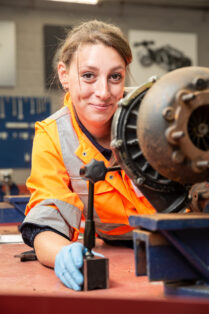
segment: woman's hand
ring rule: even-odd
[[[83,266],[83,262],[84,256],[87,251],[87,250],[81,243],[77,242],[76,242],[62,248],[55,258],[55,265],[54,269],[57,276],[63,283],[67,287],[77,291],[81,290],[83,283],[84,279],[83,275],[81,271],[81,267]],[[92,251],[93,255],[95,256],[104,257],[102,254]]]
[[[60,235],[54,232],[50,231],[46,231],[38,234],[35,238],[34,242],[34,246],[39,262],[46,266],[54,268],[56,276],[62,281],[64,285],[75,290],[81,290],[83,282],[83,275],[80,269],[83,264],[84,252],[85,252],[83,244],[78,242],[72,243],[68,240]]]
[[[62,248],[58,254],[57,255],[55,261],[55,265],[54,269],[57,276],[62,282],[67,287],[77,291],[81,290],[82,285],[84,280],[82,272],[80,270],[83,265],[84,251],[84,247],[81,243],[77,242],[76,242]]]
[[[63,284],[72,289],[77,291],[82,289],[83,280],[83,275],[81,269],[83,262],[85,254],[87,250],[83,245],[83,244],[78,242],[70,243],[70,241],[58,234],[54,232],[50,231],[45,231],[38,234],[35,238],[34,242],[34,246],[39,262],[46,266],[54,268],[56,276],[63,282]],[[99,253],[92,251],[93,255],[103,257],[105,257]]]

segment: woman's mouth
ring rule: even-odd
[[[110,105],[111,104],[92,104],[92,103],[89,105],[98,110],[103,110],[103,111],[107,109]]]

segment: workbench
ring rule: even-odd
[[[55,275],[52,269],[42,266],[38,261],[20,262],[20,259],[14,256],[23,252],[32,249],[24,244],[0,244],[0,313],[5,314],[16,313],[14,314],[24,313],[37,314],[70,313],[82,314],[87,313],[95,314],[138,313],[149,314],[153,313],[168,314],[185,314],[189,313],[194,314],[204,314],[209,313],[209,300],[205,299],[174,297],[164,297],[163,284],[159,282],[150,283],[146,276],[136,277],[134,267],[134,250],[128,248],[111,246],[104,243],[100,240],[96,241],[96,251],[101,253],[109,259],[110,283],[109,289],[101,290],[75,292],[65,287]]]

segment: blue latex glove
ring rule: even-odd
[[[83,283],[84,278],[82,273],[79,269],[83,266],[83,262],[84,254],[86,250],[83,245],[82,243],[76,242],[64,247],[63,247],[57,255],[56,255],[54,271],[57,276],[62,282],[67,287],[77,291],[81,290],[81,287]],[[101,254],[93,252],[94,255],[104,257]]]
[[[83,283],[83,275],[79,269],[82,267],[83,263],[84,250],[84,246],[80,243],[79,242],[75,242],[75,243],[69,245],[62,248],[58,254],[56,255],[54,271],[57,276],[63,283],[63,284],[72,289],[77,291],[80,290]]]

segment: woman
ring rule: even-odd
[[[111,164],[110,131],[112,118],[117,108],[117,103],[123,96],[126,70],[133,57],[127,40],[119,29],[115,26],[94,20],[84,23],[72,30],[60,49],[58,67],[58,73],[60,81],[66,93],[63,107],[57,112],[45,120],[36,124],[36,130],[33,148],[31,174],[26,184],[31,192],[31,197],[26,209],[26,217],[21,228],[24,241],[29,245],[34,247],[39,261],[44,265],[55,268],[55,273],[65,285],[75,290],[80,290],[83,282],[83,276],[79,270],[83,262],[83,245],[77,241],[82,213],[85,218],[87,206],[87,197],[88,183],[80,178],[79,173],[80,167],[89,163],[92,159],[103,160],[107,168]],[[128,224],[128,216],[137,213],[154,213],[153,209],[143,196],[137,196],[133,185],[125,173],[121,172],[108,173],[105,180],[95,183],[94,214],[97,234],[104,239],[116,240],[123,239],[132,239],[131,228]]]

